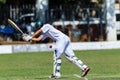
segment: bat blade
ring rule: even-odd
[[[14,28],[21,33],[24,34],[22,30],[10,19],[8,19],[8,23]]]

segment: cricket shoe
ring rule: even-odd
[[[52,75],[48,77],[51,79],[60,79],[61,77],[60,76],[56,76],[52,74]]]
[[[82,77],[85,77],[90,70],[91,69],[87,67],[87,68],[84,69],[82,73]]]

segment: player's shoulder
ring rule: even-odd
[[[50,27],[53,25],[49,24],[45,24],[42,26],[47,27],[51,26]]]
[[[50,24],[44,24],[42,28],[52,29],[54,27]]]

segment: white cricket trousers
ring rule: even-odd
[[[73,51],[69,37],[65,35],[66,36],[62,36],[62,38],[61,38],[57,41],[56,42],[54,56],[53,72],[53,75],[57,76],[61,76],[60,72],[61,64],[62,60],[61,62],[61,57],[64,53],[65,55],[65,57],[70,61],[76,65],[81,69],[84,70],[87,66],[83,64],[83,62],[76,57]]]

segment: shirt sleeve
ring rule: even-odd
[[[46,33],[49,29],[49,25],[45,25],[41,28],[43,33]]]
[[[46,37],[45,34],[41,34],[40,37],[41,37],[43,41],[44,40],[48,37]]]

